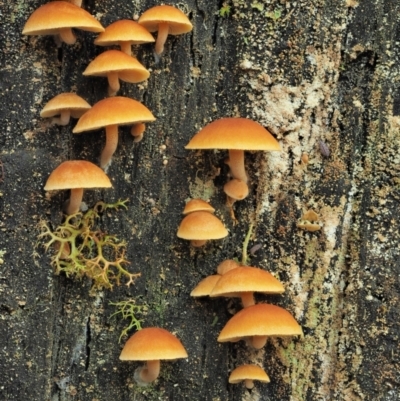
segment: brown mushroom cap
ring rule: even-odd
[[[106,27],[104,32],[99,35],[94,41],[95,45],[103,46],[107,46],[118,45],[122,42],[129,42],[129,44],[140,44],[154,42],[155,40],[154,38],[146,28],[135,21],[126,19],[118,20]]]
[[[155,327],[151,327],[140,330],[130,337],[126,343],[120,355],[120,360],[136,360],[140,361],[163,360],[171,360],[181,358],[187,358],[188,356],[186,351],[179,339],[165,329]]]
[[[104,29],[100,23],[89,13],[80,7],[65,1],[52,1],[43,5],[33,12],[24,26],[22,34],[27,35],[54,35],[59,34],[59,30],[65,28],[75,28],[92,32],[103,32]]]
[[[281,150],[280,146],[276,139],[263,127],[258,123],[249,119],[243,118],[222,118],[209,124],[196,134],[185,147],[187,149],[225,149],[248,150],[256,150],[277,151]]]
[[[104,172],[104,171],[94,164],[88,161],[82,160],[73,160],[71,161],[66,161],[60,164],[50,175],[44,188],[47,191],[68,189],[81,188],[103,188],[111,187],[112,185],[108,177]]]
[[[72,117],[77,118],[81,117],[85,112],[91,108],[90,104],[78,95],[74,93],[63,93],[54,97],[45,105],[40,113],[40,117],[47,118],[52,117],[58,115],[65,110],[69,110]]]
[[[257,304],[243,309],[236,314],[230,319],[222,330],[218,338],[219,342],[237,341],[238,338],[242,338],[256,336],[285,336],[302,335],[303,333],[300,326],[288,311],[278,306],[269,304]]]
[[[199,211],[190,213],[184,217],[179,227],[177,234],[179,238],[190,240],[201,240],[220,239],[225,237],[229,234],[227,230],[219,219],[211,213],[202,211]]]
[[[231,297],[231,293],[238,293],[238,295],[243,292],[259,292],[267,294],[280,294],[284,292],[284,288],[281,282],[274,277],[273,275],[266,271],[255,267],[244,266],[240,266],[224,273],[216,284],[210,294],[210,297],[227,296]]]
[[[231,373],[229,377],[229,383],[234,384],[241,383],[239,382],[250,380],[250,381],[257,380],[266,383],[270,383],[270,378],[262,368],[256,365],[245,364],[238,367],[234,369]]]
[[[160,5],[151,8],[145,11],[139,18],[138,23],[146,28],[149,32],[153,32],[157,31],[160,23],[168,22],[169,26],[169,30],[168,33],[172,35],[177,35],[187,33],[191,31],[193,27],[186,15],[181,11],[175,7],[167,5]]]
[[[206,277],[198,283],[198,285],[191,291],[190,296],[194,297],[198,297],[209,296],[211,292],[215,285],[221,277],[221,275],[217,274],[215,275],[211,275]]]
[[[136,59],[119,50],[108,50],[97,56],[87,67],[83,73],[84,76],[93,76],[106,77],[110,73],[114,72],[118,73],[118,78],[125,82],[136,83],[146,80],[150,75],[149,71]]]
[[[183,211],[183,215],[186,215],[193,212],[198,211],[206,211],[211,213],[215,213],[215,209],[207,202],[201,199],[195,198],[187,202]]]
[[[86,131],[95,130],[112,125],[128,125],[140,122],[147,122],[154,121],[155,118],[148,108],[138,101],[126,97],[116,96],[115,97],[107,98],[98,102],[79,119],[77,124],[73,130],[73,133],[80,133]]]

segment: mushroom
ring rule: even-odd
[[[127,361],[127,360],[146,361],[146,366],[136,369],[134,377],[139,385],[145,385],[157,379],[160,371],[160,360],[171,360],[188,357],[187,353],[181,342],[175,336],[165,329],[154,327],[141,329],[128,339],[120,355],[120,360]]]
[[[303,335],[302,329],[290,313],[281,307],[269,304],[257,304],[243,309],[233,316],[227,323],[220,333],[218,339],[219,342],[235,342],[241,339],[249,338],[251,344],[255,349],[260,349],[265,345],[268,336],[277,336],[281,337],[299,335]]]
[[[144,12],[139,19],[138,23],[146,28],[150,32],[158,31],[155,47],[155,52],[158,57],[164,52],[164,45],[169,34],[172,35],[178,35],[190,32],[193,28],[193,27],[186,15],[181,11],[173,6],[165,5],[160,5],[151,8]]]
[[[53,117],[52,122],[54,124],[62,125],[63,126],[68,125],[71,117],[78,118],[82,116],[85,112],[91,108],[90,104],[86,102],[83,98],[74,93],[63,93],[54,97],[45,105],[40,114],[41,118],[46,118]],[[58,115],[61,117],[54,117]]]
[[[76,42],[76,38],[71,29],[76,28],[92,32],[103,32],[104,28],[92,15],[80,7],[71,3],[64,1],[52,1],[43,5],[33,12],[26,22],[22,32],[23,35],[53,35],[57,38],[60,37],[61,41],[71,45]]]
[[[203,211],[196,211],[186,215],[180,225],[177,234],[178,237],[183,239],[190,240],[193,247],[202,247],[209,239],[220,239],[227,236],[228,232],[220,220],[211,213]]]
[[[227,204],[230,208],[231,207],[235,201],[244,199],[248,196],[249,192],[249,188],[247,184],[243,181],[239,179],[234,178],[226,183],[224,186],[224,191],[227,196]]]
[[[150,75],[149,71],[136,59],[119,50],[108,50],[97,56],[87,67],[83,73],[84,76],[94,76],[107,77],[109,85],[109,90],[108,92],[109,96],[114,96],[119,91],[120,87],[119,79],[120,80],[131,83],[137,83],[146,80]]]
[[[244,266],[240,266],[223,274],[210,293],[210,297],[217,297],[221,296],[228,297],[240,297],[244,308],[248,307],[255,304],[254,296],[254,292],[260,292],[266,294],[280,294],[284,292],[284,288],[281,282],[268,272],[255,267]]]
[[[209,124],[196,134],[185,147],[187,149],[228,149],[229,153],[229,159],[225,162],[229,165],[231,174],[234,178],[242,181],[247,185],[248,179],[244,164],[244,150],[252,150],[277,151],[281,150],[278,142],[267,130],[258,123],[249,119],[243,118],[222,118]]]
[[[244,381],[246,388],[250,390],[254,387],[254,379],[266,383],[270,383],[270,378],[262,368],[256,365],[250,364],[244,364],[234,369],[231,373],[228,380],[230,384],[237,384]]]
[[[141,44],[155,42],[155,40],[148,30],[137,22],[132,20],[125,19],[116,21],[105,28],[105,31],[103,32],[95,39],[94,44],[101,46],[109,46],[116,45],[120,46],[122,52],[123,52],[130,56],[132,55],[132,45],[136,45]]]
[[[73,133],[80,133],[85,131],[96,130],[105,126],[106,132],[106,144],[102,152],[100,165],[103,169],[107,168],[117,147],[118,141],[118,125],[132,125],[137,123],[154,121],[155,118],[148,108],[139,102],[129,98],[117,96],[99,101],[79,119],[77,124],[73,130]]]
[[[216,212],[215,211],[215,209],[207,202],[201,199],[195,198],[187,202],[183,211],[183,215],[186,215],[193,212],[198,211],[204,211],[212,213]]]
[[[99,167],[88,161],[80,160],[73,160],[61,163],[50,175],[44,188],[47,191],[70,189],[71,191],[70,197],[66,209],[66,213],[69,215],[77,213],[82,202],[83,192],[84,188],[108,188],[112,186],[111,182],[107,176]]]
[[[312,210],[310,210],[305,213],[302,216],[300,220],[297,224],[297,227],[311,232],[317,231],[321,229],[321,225],[315,222],[319,220],[319,217],[317,213]]]

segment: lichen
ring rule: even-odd
[[[68,277],[82,278],[87,277],[93,280],[92,290],[104,288],[112,289],[114,284],[119,285],[123,276],[128,280],[126,286],[132,285],[140,273],[131,273],[123,267],[129,263],[125,257],[125,249],[126,243],[113,235],[107,234],[97,228],[96,223],[102,213],[108,209],[126,208],[126,201],[119,201],[113,204],[107,204],[103,202],[99,202],[85,213],[78,213],[66,217],[65,221],[53,231],[44,219],[39,222],[40,233],[38,237],[37,245],[43,245],[46,251],[52,251],[51,263],[57,275],[63,273]]]

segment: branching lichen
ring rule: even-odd
[[[125,249],[126,243],[113,235],[106,234],[96,227],[96,220],[99,219],[101,213],[108,209],[118,209],[118,207],[126,207],[127,200],[112,204],[107,204],[103,202],[99,202],[85,213],[79,213],[67,216],[65,221],[53,231],[51,229],[46,221],[42,220],[39,224],[40,232],[37,245],[42,244],[46,251],[52,250],[51,262],[56,274],[65,273],[67,277],[81,278],[85,276],[93,280],[93,289],[107,288],[111,290],[115,282],[119,286],[122,277],[126,278],[129,287],[141,273],[132,274],[123,267],[129,263],[125,258]],[[42,243],[45,238],[49,240]]]
[[[116,302],[110,302],[110,305],[116,306],[118,308],[116,312],[111,315],[111,317],[115,316],[119,314],[121,315],[123,319],[129,319],[130,321],[129,323],[122,331],[119,338],[119,343],[123,337],[128,335],[128,333],[133,327],[137,331],[142,329],[141,322],[142,324],[143,320],[136,317],[137,314],[144,314],[147,309],[147,305],[136,305],[135,300],[131,300]]]

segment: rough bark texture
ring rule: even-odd
[[[127,241],[129,269],[142,275],[132,287],[121,286],[90,295],[91,282],[53,275],[49,257],[41,248],[35,249],[38,222],[44,218],[55,228],[62,220],[61,207],[68,195],[64,192],[46,198],[43,186],[52,169],[64,160],[84,158],[97,163],[104,143],[104,130],[73,136],[74,121],[61,129],[38,116],[47,100],[64,91],[75,91],[92,104],[107,96],[107,80],[81,76],[88,62],[105,49],[93,45],[95,35],[77,30],[77,45],[56,47],[51,37],[22,37],[21,32],[26,19],[44,0],[0,2],[1,27],[0,196],[0,345],[0,399],[48,401],[145,400],[400,400],[399,323],[400,104],[399,55],[400,41],[399,0],[232,1],[190,0],[171,2],[188,14],[194,26],[193,33],[168,39],[162,61],[156,66],[150,45],[138,48],[138,59],[152,71],[149,81],[143,85],[123,84],[120,94],[142,101],[158,119],[148,126],[141,143],[135,145],[127,127],[120,129],[120,142],[108,173],[113,183],[113,190],[86,191],[84,198],[89,205],[129,198],[128,210],[102,215],[101,228]],[[251,222],[256,226],[250,245],[262,244],[250,263],[271,271],[286,284],[284,296],[257,297],[258,302],[271,302],[288,308],[303,327],[304,339],[271,339],[265,348],[254,353],[243,342],[219,345],[215,339],[232,312],[239,309],[239,302],[220,299],[193,300],[189,295],[193,287],[225,258],[241,257],[241,245]],[[234,206],[238,224],[231,219],[222,190],[228,174],[224,151],[188,152],[183,147],[200,128],[219,117],[238,115],[258,120],[280,140],[282,153],[245,153],[252,191],[248,198]],[[119,335],[127,322],[111,317],[116,308],[109,304],[131,298],[148,307],[143,326],[160,326],[175,332],[187,349],[190,358],[162,365],[160,378],[151,387],[137,387],[132,378],[138,363],[119,362]],[[229,237],[197,251],[175,236],[185,201],[193,196],[209,199],[230,231]],[[157,2],[142,0],[133,1],[85,0],[82,6],[106,25],[142,12]],[[228,373],[241,362],[262,364],[272,379],[270,384],[257,383],[251,393],[244,386],[227,384]],[[313,233],[297,229],[296,222],[308,208],[318,212],[323,228]],[[320,153],[320,140],[330,148],[329,158]],[[220,16],[221,7],[231,6],[230,15]],[[302,153],[308,154],[308,165],[300,161]]]

